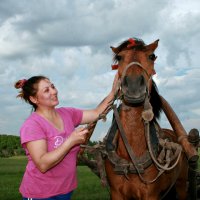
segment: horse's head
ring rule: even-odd
[[[154,63],[157,57],[155,56],[154,52],[158,45],[158,40],[157,40],[151,44],[147,45],[141,40],[136,38],[131,38],[128,40],[123,42],[122,44],[115,48],[111,47],[115,55],[114,59],[117,65],[113,65],[113,68],[118,69],[119,76],[121,80],[121,89],[123,100],[126,104],[139,104],[144,102],[146,96],[150,94],[152,85],[152,77],[155,73],[154,67]]]

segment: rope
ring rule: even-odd
[[[173,169],[174,168],[175,168],[179,161],[181,156],[182,150],[180,147],[179,152],[176,162],[170,167],[168,167],[169,163],[168,162],[165,166],[161,165],[160,164],[156,159],[153,153],[151,146],[150,139],[149,126],[149,122],[145,122],[145,126],[146,132],[145,130],[147,140],[147,144],[149,151],[150,154],[152,159],[157,167],[158,167],[163,170],[168,171]]]
[[[136,159],[135,155],[134,155],[130,146],[124,133],[124,131],[120,121],[119,122],[119,117],[118,112],[116,108],[116,106],[113,106],[115,117],[118,125],[119,131],[123,140],[124,144],[129,155],[133,164],[134,164],[136,170],[141,180],[146,184],[150,184],[156,181],[164,172],[164,170],[160,169],[158,169],[159,171],[157,175],[154,179],[150,180],[145,180],[140,173],[139,168],[139,166]]]

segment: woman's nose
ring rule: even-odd
[[[56,88],[52,88],[51,90],[52,94],[57,94],[57,89]]]

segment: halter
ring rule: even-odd
[[[148,78],[147,89],[148,96],[149,96],[150,82],[151,78],[152,80],[152,75],[154,74],[150,74],[150,76],[147,71],[141,63],[133,61],[134,62],[129,63],[125,68],[122,73],[122,74],[121,78],[120,83],[122,94],[126,93],[123,91],[122,83],[127,71],[132,65],[136,65],[138,66],[144,71]]]
[[[126,75],[125,74],[127,70],[130,66],[135,64],[136,65],[137,65],[142,68],[145,72],[148,78],[150,79],[152,76],[152,75],[156,74],[155,70],[153,70],[153,72],[149,75],[147,71],[141,64],[141,63],[134,61],[130,63],[126,66],[122,75],[122,77]],[[138,39],[134,38],[130,38],[128,39],[129,45],[128,43],[127,47],[124,48],[120,51],[115,54],[117,54],[122,51],[127,50],[133,50],[131,49],[137,46]],[[112,70],[116,70],[120,67],[119,66],[118,64],[114,64],[113,66],[112,64]]]
[[[138,171],[139,176],[144,183],[149,184],[157,180],[160,176],[162,174],[166,171],[170,171],[171,170],[177,166],[180,158],[181,158],[181,154],[182,150],[180,146],[180,145],[173,146],[169,146],[169,150],[167,145],[171,145],[171,142],[161,140],[161,141],[160,145],[163,146],[163,149],[167,149],[166,156],[167,157],[163,160],[167,162],[161,162],[160,158],[162,157],[163,159],[163,154],[159,154],[159,162],[158,162],[153,154],[149,137],[150,137],[149,124],[149,120],[145,120],[143,116],[143,118],[145,122],[145,133],[147,140],[147,145],[149,150],[148,150],[151,155],[152,160],[159,171],[159,172],[156,177],[151,180],[145,180],[141,174],[140,175],[140,171],[141,167],[139,162],[134,162],[135,158],[131,155],[130,157],[134,166],[135,163],[136,167],[136,171]],[[133,65],[136,65],[140,67],[146,74],[148,78],[148,83],[154,73],[152,73],[148,74],[147,70],[138,62],[130,62],[125,68],[122,73],[120,84],[117,86],[121,87],[121,82],[124,78],[128,69]],[[105,110],[99,117],[100,118],[95,122],[95,126],[94,124],[90,124],[91,127],[95,127],[97,121],[100,119],[104,119],[109,111],[113,108],[113,112],[117,109],[113,105],[114,102],[117,98],[118,97],[119,99],[118,92],[116,92],[115,97],[110,103],[108,107]],[[104,147],[101,143],[98,148],[96,146],[97,154],[96,151],[94,152],[97,157],[97,161],[103,160],[102,156],[104,149]],[[104,167],[101,163],[97,162],[97,165],[100,170],[100,177],[105,176],[105,174],[101,171],[105,168]],[[177,175],[172,183],[170,187],[167,191],[162,197],[167,193],[175,183],[179,173],[178,171],[176,174]],[[128,48],[135,46],[135,42],[136,41],[128,39],[131,44],[126,47],[130,47]],[[172,154],[170,153],[171,149],[174,154],[173,158],[172,160],[170,156]],[[170,110],[168,114],[173,116],[173,112]],[[113,65],[113,68],[118,69],[118,65]],[[159,129],[155,132],[161,130],[159,126],[154,128]],[[124,170],[124,174],[126,177],[127,171],[128,170]],[[117,157],[117,163],[119,166],[119,157]],[[127,169],[130,169],[132,165],[128,165]],[[178,120],[174,120],[170,115],[170,118],[172,118],[174,123]],[[113,141],[115,141],[116,137],[113,137]],[[170,161],[174,161],[172,165],[172,167]],[[149,100],[149,99],[146,94],[146,99]],[[124,132],[122,130],[118,132],[120,133]],[[89,147],[88,145],[88,148],[96,148],[94,147]],[[120,126],[121,122],[120,124],[120,121],[118,126]],[[123,140],[123,138],[125,136],[121,136]],[[179,125],[181,123],[178,123],[178,127]],[[106,152],[104,156],[107,155]],[[166,107],[164,103],[164,107]],[[127,140],[126,137],[125,140]],[[119,92],[119,87],[118,89]]]
[[[144,71],[149,78],[150,78],[150,77],[145,68],[138,62],[132,61],[134,62],[129,63],[125,68],[122,74],[122,81],[124,77],[125,77],[126,73],[130,66],[131,67],[133,65],[137,65],[144,70]]]

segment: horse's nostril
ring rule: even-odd
[[[145,80],[143,76],[141,75],[139,78],[139,85],[141,86],[145,85]]]
[[[126,87],[128,87],[128,78],[129,77],[125,76],[123,81],[123,85]]]
[[[139,75],[141,76],[134,77],[126,75],[122,81],[122,89],[124,94],[128,95],[133,97],[133,95],[135,99],[136,98],[139,96],[143,96],[146,92],[146,81],[144,77],[145,76]]]

